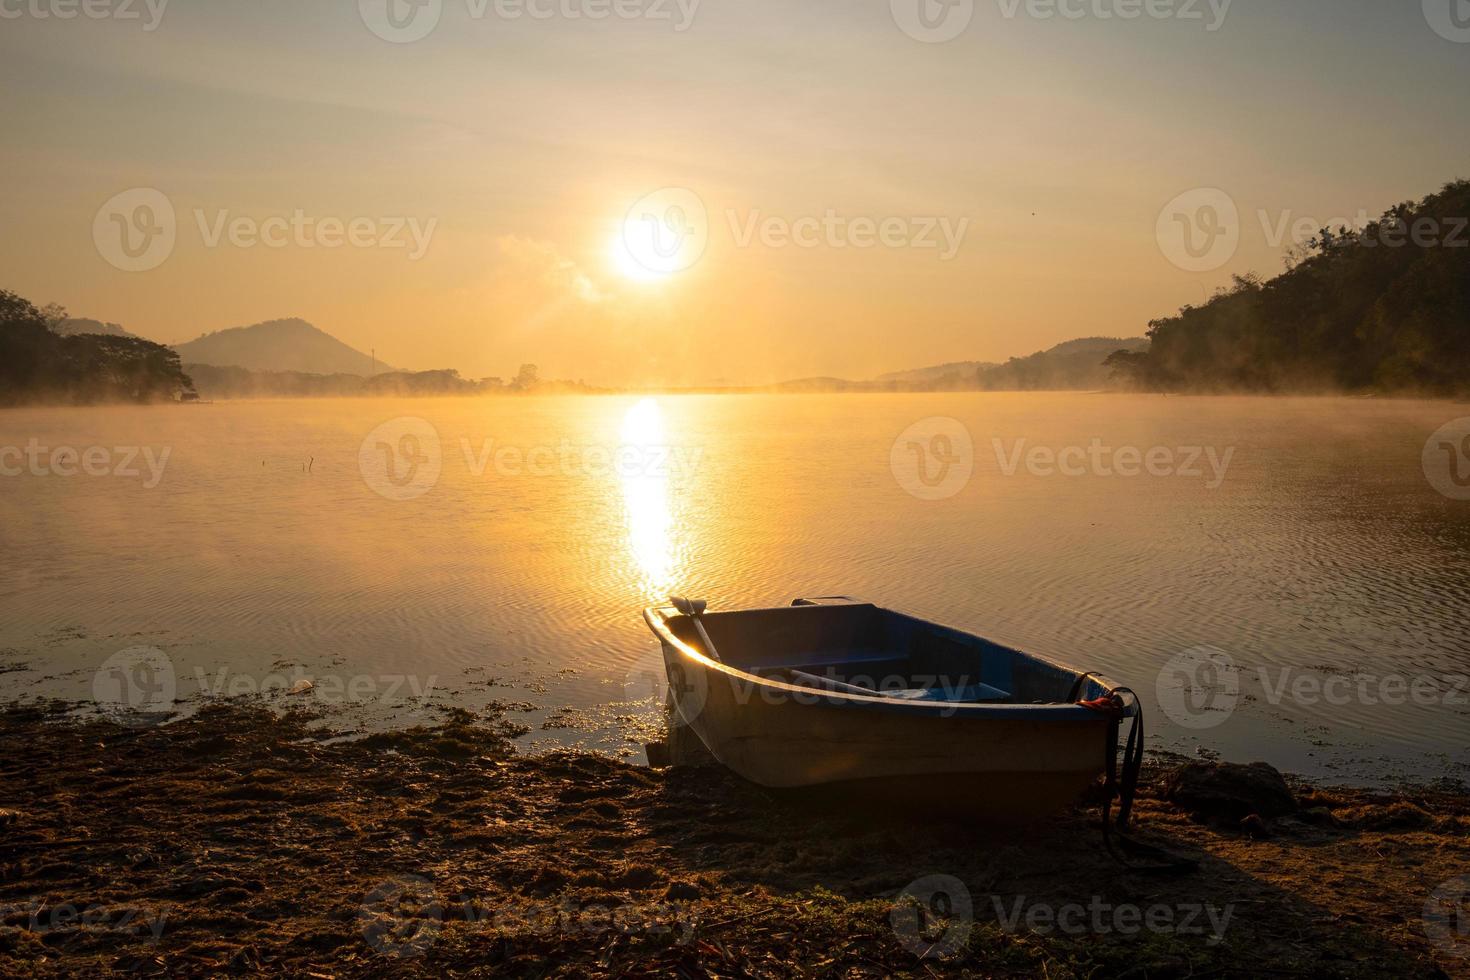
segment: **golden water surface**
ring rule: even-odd
[[[109,460],[39,472],[0,456],[0,643],[7,695],[92,698],[100,664],[137,645],[159,649],[177,676],[178,697],[253,693],[306,676],[348,725],[409,723],[444,705],[509,704],[532,745],[573,744],[625,751],[656,722],[656,649],[638,613],[672,591],[707,599],[713,608],[782,604],[800,595],[854,594],[1127,681],[1150,707],[1151,745],[1192,753],[1201,748],[1355,780],[1466,773],[1470,686],[1454,687],[1470,670],[1470,504],[1437,491],[1425,471],[1425,439],[1470,408],[1442,402],[1144,397],[1073,394],[934,394],[878,396],[695,396],[276,401],[140,408],[26,409],[0,412],[0,449],[106,448]],[[1204,650],[1229,668],[1240,690],[1227,713],[1174,720],[1162,704],[1177,669]],[[1353,679],[1347,698],[1310,693],[1333,676]],[[1421,699],[1392,697],[1394,677],[1420,682]],[[138,475],[113,472],[132,448]]]

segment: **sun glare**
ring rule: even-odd
[[[641,448],[662,445],[664,441],[664,431],[662,415],[658,402],[652,398],[643,398],[630,408],[624,417],[621,428],[621,440],[624,445]]]
[[[626,512],[629,551],[644,589],[650,595],[662,595],[672,581],[676,560],[673,516],[667,474],[664,468],[648,464],[658,457],[657,450],[663,446],[665,439],[662,415],[657,400],[647,398],[639,401],[625,413],[620,432],[620,455],[632,462],[620,474]]]
[[[613,266],[622,277],[632,282],[649,283],[667,280],[672,273],[651,268],[637,259],[629,247],[627,233],[620,228],[612,237],[609,246],[609,250]]]

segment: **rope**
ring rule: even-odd
[[[1096,672],[1092,671],[1081,673],[1076,679],[1066,700],[1066,703],[1082,703],[1079,701],[1084,684],[1090,678],[1101,681],[1100,675]]]

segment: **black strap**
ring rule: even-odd
[[[1127,836],[1133,804],[1144,758],[1144,721],[1141,701],[1132,690],[1119,687],[1109,693],[1120,696],[1127,694],[1133,698],[1134,715],[1123,756],[1121,777],[1118,770],[1118,744],[1121,722],[1117,717],[1110,721],[1107,734],[1105,777],[1102,825],[1105,846],[1115,860],[1129,870],[1140,872],[1180,874],[1198,870],[1199,860],[1183,857]],[[1153,864],[1137,864],[1118,852],[1120,846],[1124,851],[1153,860]],[[1120,799],[1115,836],[1111,816],[1111,806],[1115,795]]]
[[[1113,692],[1119,695],[1126,694],[1132,696],[1135,707],[1135,713],[1124,752],[1122,775],[1119,787],[1119,804],[1118,827],[1119,831],[1127,831],[1130,820],[1132,807],[1144,759],[1144,719],[1141,701],[1129,688],[1118,688]],[[1117,734],[1115,729],[1111,737],[1115,747]]]

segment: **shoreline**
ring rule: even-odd
[[[523,699],[537,686],[495,685],[505,689],[502,697],[463,698],[464,689],[445,685],[435,692],[449,695],[447,699],[421,700],[408,713],[358,714],[347,700],[323,701],[316,691],[301,692],[290,689],[294,674],[279,674],[280,683],[252,694],[193,693],[178,698],[168,713],[148,716],[154,724],[174,725],[209,710],[256,711],[308,719],[310,736],[325,743],[355,741],[413,730],[444,717],[466,713],[496,718],[496,733],[516,756],[530,761],[561,753],[595,756],[639,768],[651,768],[646,748],[666,738],[665,717],[620,711],[606,716],[554,699],[538,703]],[[1395,758],[1372,754],[1372,749],[1322,741],[1312,742],[1313,754],[1340,748],[1343,754],[1313,759],[1318,768],[1294,766],[1264,744],[1243,753],[1218,750],[1196,740],[1166,742],[1155,729],[1145,750],[1147,768],[1160,771],[1195,762],[1220,762],[1227,756],[1264,760],[1298,784],[1329,790],[1411,796],[1422,794],[1470,794],[1470,761],[1450,763],[1439,750],[1424,749],[1418,756]],[[39,711],[54,712],[66,724],[85,725],[105,722],[111,715],[92,700],[71,700],[77,694],[47,690],[22,697],[0,682],[0,714]],[[26,663],[0,659],[0,676],[33,669]],[[54,675],[46,675],[38,683],[56,680]]]
[[[516,754],[501,717],[450,710],[444,724],[326,744],[306,713],[216,704],[173,724],[148,728],[64,718],[58,705],[0,709],[0,867],[0,972],[17,977],[141,971],[196,975],[265,970],[333,977],[434,974],[476,969],[522,975],[975,976],[1470,976],[1470,937],[1463,932],[1470,872],[1470,794],[1423,787],[1387,793],[1290,781],[1298,812],[1265,822],[1200,822],[1164,796],[1164,768],[1149,766],[1136,809],[1138,837],[1203,862],[1194,874],[1166,878],[1123,869],[1106,855],[1092,804],[1027,827],[981,827],[955,813],[893,815],[772,794],[715,768],[652,770],[585,753]],[[913,899],[956,915],[927,925]],[[1459,920],[1425,915],[1459,901]]]
[[[319,394],[285,393],[244,396],[213,396],[195,401],[165,399],[150,401],[34,401],[0,404],[0,410],[183,407],[289,402],[419,400],[446,401],[459,400],[694,397],[727,396],[782,396],[805,397],[829,395],[876,396],[937,395],[1063,395],[1192,399],[1254,399],[1276,401],[1329,401],[1430,402],[1470,406],[1470,392],[1446,393],[1403,391],[1254,391],[1206,390],[1152,391],[1117,388],[970,389],[928,388],[843,388],[819,389],[749,386],[717,388],[639,388],[566,391],[487,393],[436,392],[353,394]]]

